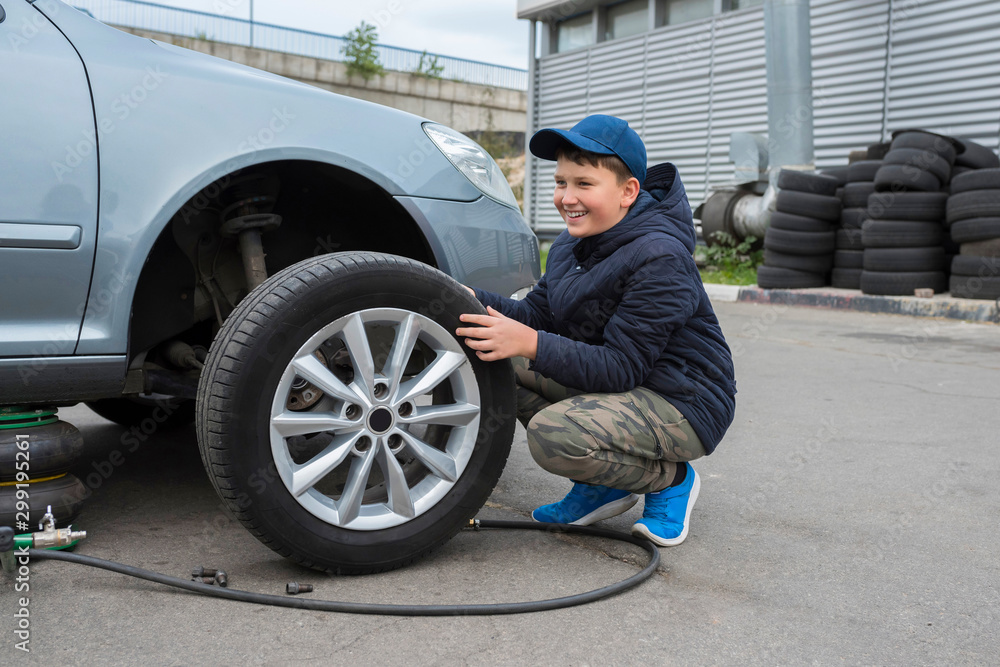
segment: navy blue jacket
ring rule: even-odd
[[[650,169],[636,202],[623,220],[601,234],[579,240],[564,230],[551,246],[544,276],[523,300],[517,301],[476,289],[478,300],[538,331],[537,355],[530,368],[563,385],[589,392],[618,393],[642,386],[657,392],[682,412],[700,438],[708,454],[713,451],[734,418],[736,392],[732,357],[693,260],[696,236],[686,192],[674,165],[665,162]]]

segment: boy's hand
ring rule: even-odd
[[[537,352],[537,331],[515,320],[505,316],[491,307],[487,307],[488,315],[464,314],[460,315],[460,321],[481,325],[474,327],[465,327],[456,329],[456,335],[466,337],[466,345],[477,351],[477,356],[484,361],[494,361],[519,356],[534,360]]]

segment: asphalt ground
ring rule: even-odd
[[[563,610],[509,616],[429,618],[365,616],[285,609],[204,598],[104,571],[48,561],[30,564],[30,655],[17,652],[14,613],[21,607],[10,575],[0,575],[0,637],[3,659],[52,664],[227,664],[296,663],[368,665],[507,664],[582,665],[835,665],[996,664],[1000,651],[1000,536],[1000,437],[998,433],[1000,330],[996,325],[768,305],[719,303],[717,310],[736,359],[739,394],[736,420],[716,453],[695,465],[704,481],[686,543],[663,551],[661,568],[651,580],[612,599]],[[280,594],[289,580],[315,584],[314,598],[391,603],[488,603],[559,597],[628,577],[646,560],[637,547],[599,540],[519,531],[463,532],[430,557],[399,571],[361,577],[332,577],[301,568],[265,548],[224,511],[201,467],[192,428],[151,437],[100,480],[77,523],[91,535],[77,551],[183,577],[197,564],[225,568],[232,588]],[[535,467],[519,426],[508,465],[481,518],[525,519],[534,506],[561,498],[569,484]],[[82,430],[92,455],[77,474],[94,473],[123,442],[124,431],[79,405],[59,412]],[[626,532],[640,515],[641,505],[601,525]]]

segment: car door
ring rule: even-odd
[[[98,209],[98,151],[95,120],[86,71],[78,54],[59,30],[27,0],[0,0],[0,179],[0,358],[72,355],[76,347],[85,310],[95,253]],[[76,11],[64,6],[60,11]]]

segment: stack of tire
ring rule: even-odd
[[[836,194],[840,182],[835,178],[820,174],[789,170],[779,172],[776,206],[764,239],[764,264],[757,269],[758,285],[763,288],[800,288],[821,287],[828,284],[827,277],[832,266],[835,241],[835,224],[840,218],[841,204]]]
[[[863,293],[879,295],[913,295],[915,290],[928,288],[937,293],[947,291],[948,283],[943,228],[947,193],[942,191],[949,183],[957,151],[955,141],[943,136],[921,131],[903,131],[895,134],[891,146],[874,178],[874,192],[869,196],[866,221],[862,224],[864,252],[860,286]]]
[[[865,160],[860,160],[850,163],[847,168],[846,179],[841,195],[843,205],[840,221],[840,226],[836,234],[836,249],[831,280],[832,286],[840,288],[859,289],[863,262],[863,253],[862,224],[867,218],[867,205],[869,196],[874,192],[874,178],[882,164],[882,152],[877,144],[867,151]]]
[[[79,479],[66,471],[78,462],[83,452],[83,439],[76,427],[57,418],[55,408],[0,407],[0,526],[12,526],[17,534],[37,531],[39,523],[50,505],[58,526],[65,526],[76,517],[81,508],[86,489]]]
[[[1000,167],[1000,159],[987,148],[966,140],[960,140],[965,149],[955,163],[964,168],[955,175],[951,185],[951,193],[947,202],[946,213],[952,239],[959,244],[960,252],[951,261],[950,289],[952,296],[973,299],[1000,299]]]

